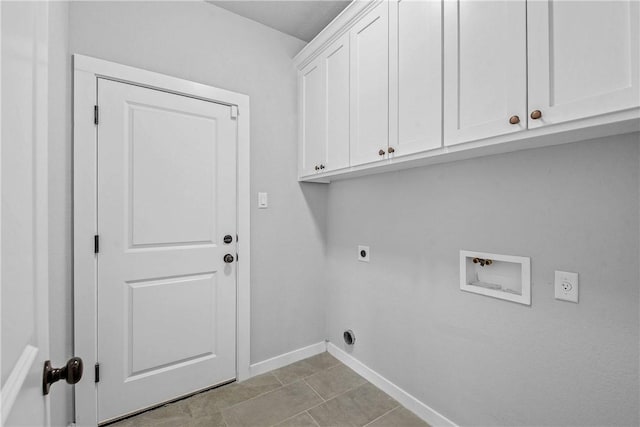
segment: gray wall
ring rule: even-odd
[[[304,46],[304,42],[204,2],[73,2],[59,7],[68,7],[69,30],[69,54],[79,53],[154,71],[248,94],[251,99],[251,187],[252,193],[251,234],[251,362],[255,363],[325,339],[323,272],[326,186],[302,186],[297,183],[297,100],[296,77],[291,58]],[[53,359],[59,364],[71,355],[72,272],[71,253],[72,170],[70,133],[61,127],[55,131],[59,138],[52,142],[50,171],[51,183],[51,257],[52,343],[59,342],[53,350]],[[58,108],[66,110],[66,122],[71,122],[65,96],[71,92],[63,74],[59,78]],[[269,192],[269,209],[257,210],[257,191]],[[53,405],[54,424],[66,423],[65,416]],[[52,111],[52,116],[63,115],[58,111]]]
[[[351,327],[358,337],[352,355],[459,425],[638,425],[639,421],[639,134],[622,136],[445,164],[345,181],[330,183],[327,244],[329,280],[328,333],[330,340],[344,348],[340,332]],[[532,257],[532,303],[531,307],[460,291],[458,266],[461,249]],[[576,304],[554,300],[553,282],[555,269],[579,273],[580,303]],[[356,261],[357,244],[371,245],[371,262],[367,264]]]

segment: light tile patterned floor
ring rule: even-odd
[[[268,426],[296,427],[353,426],[383,427],[408,426],[428,426],[424,422],[394,400],[327,353],[323,353],[240,383],[235,383],[198,394],[110,425],[110,427],[173,426],[249,427]]]

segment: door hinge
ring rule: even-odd
[[[99,235],[95,235],[94,238],[94,252],[95,254],[99,253]]]
[[[232,119],[236,119],[237,118],[239,114],[239,110],[237,106],[233,105],[231,105],[231,117]]]
[[[98,105],[95,105],[94,108],[94,124],[97,125],[99,124],[99,109]]]
[[[100,365],[101,364],[97,363],[95,365],[95,383],[101,382],[100,381]]]

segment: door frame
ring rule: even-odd
[[[85,378],[75,386],[75,421],[77,425],[97,425],[97,387],[94,381],[94,367],[97,361],[97,257],[94,253],[94,236],[97,232],[97,127],[94,123],[94,107],[97,103],[97,78],[103,78],[226,105],[237,107],[237,208],[238,252],[237,273],[236,380],[241,381],[250,378],[250,135],[250,96],[194,82],[87,56],[74,54],[73,59],[73,203],[74,315],[74,354],[82,358],[85,364]]]

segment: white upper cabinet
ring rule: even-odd
[[[578,141],[637,131],[640,127],[640,0],[372,0],[354,1],[293,59],[299,72],[300,110],[300,156],[299,176],[302,181],[328,182],[339,177],[356,176],[490,154]]]
[[[300,163],[301,175],[308,175],[319,171],[321,165],[325,162],[326,150],[325,112],[324,75],[321,58],[318,58],[302,70],[299,75],[300,82],[300,104],[302,108],[301,123],[301,135]]]
[[[452,145],[519,131],[526,129],[527,98],[526,5],[525,0],[491,1],[452,0],[444,2],[444,94],[444,145]]]
[[[349,167],[350,114],[349,107],[350,67],[349,35],[346,34],[331,45],[323,54],[326,79],[327,121],[326,128],[327,136],[326,171]]]
[[[390,5],[390,91],[390,132],[389,151],[393,157],[442,147],[442,1],[432,1],[394,0]]]
[[[350,140],[351,166],[370,162],[386,158],[389,136],[389,72],[389,54],[388,1],[381,1],[349,30],[351,53],[351,83],[350,87],[351,101],[351,136]]]
[[[640,81],[638,71],[639,33],[640,17],[638,0],[623,1],[619,0],[603,1],[568,1],[538,0],[528,2],[529,113],[540,111],[540,117],[534,120],[530,117],[529,128],[564,122],[622,110],[640,105]]]

